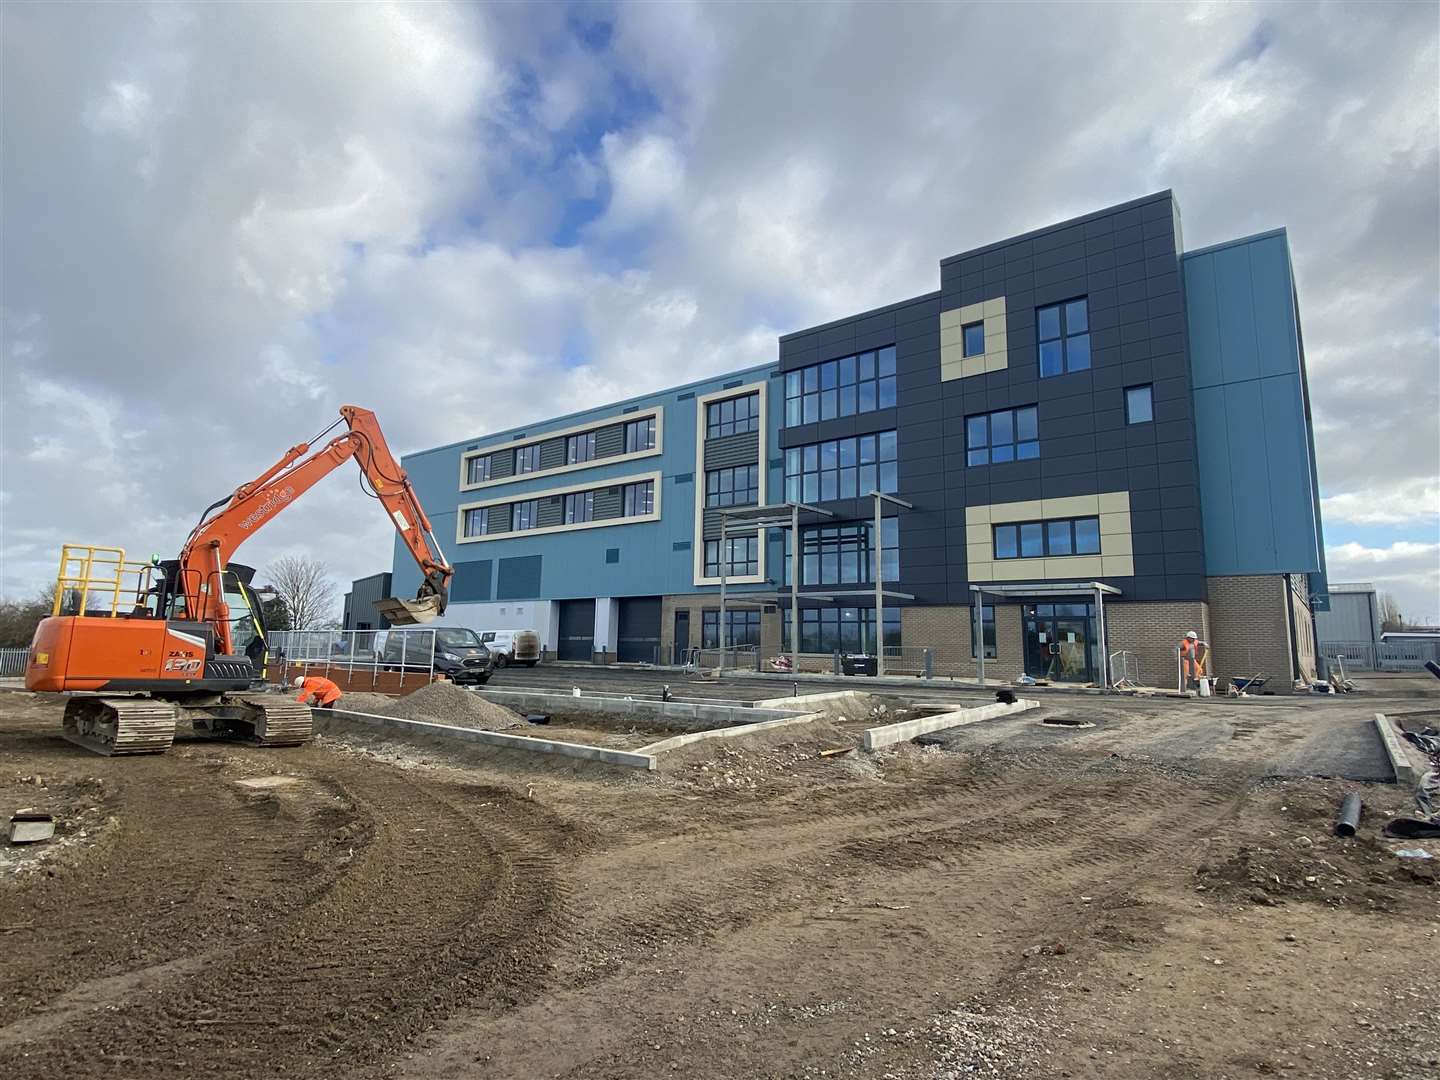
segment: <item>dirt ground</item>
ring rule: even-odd
[[[169,1077],[830,1077],[923,1080],[957,1077],[1440,1078],[1440,894],[1434,864],[1398,859],[1376,833],[1384,812],[1404,805],[1393,785],[1274,776],[1257,755],[1209,753],[1188,761],[1129,754],[1119,736],[920,747],[818,758],[844,729],[728,741],[675,757],[660,773],[608,770],[552,758],[332,732],[305,747],[278,751],[183,739],[167,755],[104,760],[59,739],[59,703],[0,693],[0,809],[49,808],[60,821],[55,842],[0,851],[0,1069],[6,1078]],[[1361,789],[1368,804],[1360,838],[1340,841],[1329,830],[1342,793]],[[1256,710],[1237,728],[1243,743],[1263,742],[1268,724],[1298,724],[1288,710]]]

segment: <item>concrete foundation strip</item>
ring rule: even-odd
[[[896,743],[908,741],[920,735],[1024,712],[1039,707],[1039,702],[1029,699],[1018,699],[1012,704],[998,703],[905,721],[866,730],[863,734],[863,748],[872,751]]]
[[[1395,775],[1396,782],[1404,787],[1412,788],[1416,786],[1417,780],[1414,767],[1411,762],[1404,745],[1395,730],[1393,723],[1387,719],[1383,713],[1375,713],[1374,722],[1384,751]]]
[[[844,705],[862,701],[868,696],[863,691],[845,690],[759,700],[752,702],[751,707],[757,709],[774,709],[794,711],[803,710],[808,712],[821,710],[830,705]]]
[[[487,700],[522,711],[541,711],[557,713],[591,712],[612,715],[639,715],[664,719],[672,722],[672,726],[687,726],[674,721],[689,721],[709,727],[734,724],[745,725],[811,711],[803,706],[789,706],[782,704],[766,707],[667,702],[639,698],[633,699],[607,697],[527,690],[496,690],[481,688],[472,691]]]
[[[461,741],[474,742],[506,749],[563,756],[620,766],[655,770],[656,758],[647,751],[627,751],[545,739],[503,734],[495,732],[338,709],[314,709],[316,718],[337,718],[410,734],[436,736]]]
[[[830,719],[827,713],[810,713],[736,726],[682,734],[639,748],[638,753],[656,755],[702,741],[743,737],[754,733]]]

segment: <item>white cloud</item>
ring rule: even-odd
[[[1344,523],[1362,525],[1399,525],[1416,523],[1433,525],[1440,521],[1440,478],[1420,478],[1416,477],[1383,487],[1374,492],[1349,492],[1322,499],[1322,518],[1329,524]]]
[[[1429,624],[1440,622],[1440,543],[1398,541],[1386,547],[1370,547],[1354,542],[1326,548],[1328,578],[1333,583],[1365,581],[1374,583],[1378,590],[1394,593],[1407,620]]]

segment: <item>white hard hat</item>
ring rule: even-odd
[[[293,685],[298,688],[303,686],[304,682],[304,676],[297,676],[293,681]]]
[[[1187,639],[1196,640],[1197,636],[1196,632],[1190,630],[1185,636]]]

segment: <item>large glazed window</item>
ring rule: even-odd
[[[873,608],[830,607],[819,609],[801,609],[801,623],[800,651],[804,653],[832,653],[836,651],[856,653],[875,649],[875,613]],[[898,647],[901,643],[901,615],[899,609],[887,608],[884,614],[884,645]],[[787,612],[782,621],[782,650],[790,650],[791,618]]]
[[[515,449],[514,473],[518,475],[536,471],[540,468],[540,446],[538,443]]]
[[[726,609],[726,648],[749,645],[760,646],[760,611],[752,609]],[[713,649],[720,647],[719,636],[720,614],[719,609],[705,609],[702,613],[702,648]]]
[[[867,496],[870,492],[896,493],[898,489],[897,442],[895,431],[890,431],[786,449],[785,461],[786,500],[810,503]]]
[[[707,427],[706,436],[710,439],[757,431],[759,424],[759,393],[751,393],[742,396],[708,404],[706,409]]]
[[[1040,454],[1038,436],[1038,409],[1035,405],[966,417],[967,464],[972,466],[1003,463],[1038,458]]]
[[[527,500],[512,504],[511,521],[512,531],[520,531],[538,527],[538,500]]]
[[[758,499],[759,466],[755,464],[708,471],[706,475],[706,507],[746,506],[756,504]]]
[[[758,572],[758,540],[756,536],[730,538],[723,542],[727,547],[729,558],[725,573],[726,578],[732,577],[755,576]],[[705,542],[704,572],[706,577],[718,579],[721,575],[721,540]]]
[[[802,560],[800,585],[873,584],[873,522],[859,522],[846,524],[802,529]],[[884,581],[893,582],[900,579],[899,527],[897,518],[882,518],[882,575]],[[792,569],[788,529],[785,535],[785,562],[783,584],[790,585]]]
[[[1040,377],[1047,377],[1089,369],[1091,362],[1087,298],[1082,297],[1063,303],[1036,309],[1039,367]]]
[[[893,345],[789,371],[786,375],[786,427],[875,411],[896,405],[896,353]]]
[[[1031,522],[999,524],[993,527],[994,558],[998,560],[1021,558],[1055,557],[1075,555],[1100,555],[1099,517],[1074,518]]]
[[[566,524],[582,523],[592,521],[594,513],[594,491],[585,491],[566,495],[564,499],[564,519]]]

